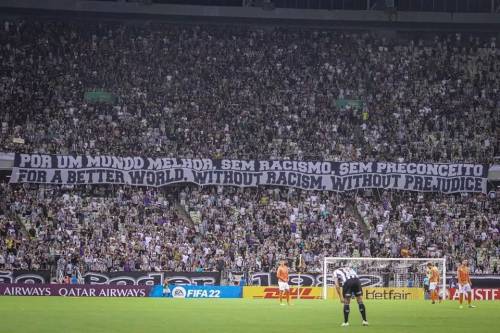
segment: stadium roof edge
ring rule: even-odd
[[[298,25],[313,25],[328,26],[334,28],[357,28],[361,25],[365,28],[377,28],[375,27],[406,29],[462,29],[500,31],[500,13],[460,13],[438,12],[398,12],[392,13],[376,10],[365,11],[347,10],[326,10],[279,8],[272,10],[266,10],[256,7],[235,7],[180,5],[156,4],[146,5],[126,2],[89,1],[73,0],[48,0],[44,1],[32,0],[0,0],[0,7],[3,15],[24,15],[75,16],[80,18],[91,17],[102,17],[114,19],[147,19],[177,21],[223,21],[243,24],[268,23]]]

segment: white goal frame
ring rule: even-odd
[[[424,262],[422,263],[431,262],[442,262],[442,283],[443,299],[446,299],[447,294],[446,289],[446,257],[440,258],[394,258],[372,257],[325,257],[323,261],[323,288],[322,293],[323,299],[327,300],[327,293],[328,287],[327,278],[328,270],[327,268],[329,263],[341,261],[353,261],[357,262],[364,261],[398,261],[405,262],[403,261]]]

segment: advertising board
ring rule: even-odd
[[[380,288],[368,287],[363,289],[363,298],[369,300],[424,300],[424,292],[422,288]],[[243,287],[243,298],[260,299],[279,299],[279,291],[277,286],[269,286],[267,287]],[[323,289],[320,287],[292,287],[291,290],[292,299],[300,298],[301,299],[321,299]],[[334,288],[327,288],[327,295],[328,299],[338,299],[338,296]]]
[[[477,301],[478,300],[500,300],[500,288],[493,289],[479,288],[473,288],[472,291],[472,299]],[[451,300],[459,300],[460,293],[459,293],[458,289],[454,288],[449,288],[448,291],[448,298]]]
[[[82,285],[60,284],[37,284],[15,283],[9,284],[0,284],[0,296],[62,296],[85,297],[148,297],[151,290],[151,286],[144,285],[140,286],[130,285]]]
[[[277,286],[269,286],[265,287],[255,286],[248,287],[243,287],[243,298],[258,299],[279,299],[279,290]],[[321,299],[323,289],[320,287],[291,287],[290,290],[292,299],[297,299],[300,295],[300,299]],[[333,297],[334,292],[333,288],[328,288],[328,296],[329,298]]]
[[[164,279],[168,279],[169,283],[176,284],[211,285],[220,285],[221,280],[221,276],[220,272],[175,272],[169,271],[161,272],[139,271],[126,272],[121,271],[115,272],[87,272],[83,274],[85,284],[95,285],[99,284],[120,285],[150,285],[150,286],[163,284]],[[0,270],[0,283],[16,283],[39,284],[50,283],[53,278],[48,270],[38,270],[34,271],[24,270]]]
[[[164,289],[162,285],[153,287],[151,295],[153,297],[187,298],[242,298],[242,287],[236,286],[207,286],[185,285],[169,285],[167,293]]]

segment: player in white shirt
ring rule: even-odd
[[[344,317],[344,321],[341,326],[349,326],[348,320],[350,311],[350,301],[353,294],[354,294],[357,300],[360,312],[363,319],[362,324],[364,326],[369,326],[366,317],[366,309],[363,303],[362,295],[363,295],[361,283],[356,272],[351,268],[349,267],[337,268],[333,273],[335,283],[335,287],[341,301],[344,305],[343,309]]]

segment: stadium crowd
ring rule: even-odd
[[[329,253],[352,254],[363,241],[356,219],[346,211],[344,202],[335,194],[295,194],[287,201],[278,190],[225,190],[187,188],[174,195],[171,191],[160,191],[120,188],[116,191],[95,189],[75,190],[34,186],[10,186],[3,183],[1,194],[6,198],[1,219],[0,268],[15,269],[47,269],[56,264],[69,274],[77,264],[82,271],[160,270],[179,271],[213,270],[258,271],[272,269],[280,258],[296,258],[300,252],[311,269],[319,269],[321,257]],[[193,221],[185,212],[186,208],[200,213],[201,219]],[[179,209],[175,210],[176,195],[183,204],[184,216],[179,216]]]
[[[449,196],[395,192],[385,192],[381,198],[356,197],[358,212],[370,230],[371,256],[390,257],[408,256],[430,258],[447,256],[450,271],[455,270],[459,262],[465,258],[469,259],[472,266],[472,272],[487,274],[499,274],[500,256],[500,203],[496,200],[492,200],[484,195],[453,195]]]
[[[199,188],[193,187],[159,190],[118,187],[113,189],[108,187],[79,189],[36,186],[12,186],[1,184],[1,193],[4,198],[0,219],[0,269],[48,269],[53,266],[70,275],[77,266],[82,271],[216,271],[255,272],[272,270],[280,259],[289,258],[294,270],[299,253],[303,256],[304,271],[320,272],[323,256],[399,257],[404,256],[437,257],[448,256],[451,269],[464,257],[470,258],[473,272],[498,274],[500,205],[497,201],[485,200],[483,195],[457,196],[425,195],[387,192],[378,200],[367,196],[357,196],[355,205],[352,196],[336,194],[274,189]]]
[[[20,20],[4,21],[0,33],[0,124],[0,151],[159,156],[169,157],[273,158],[339,160],[381,160],[490,162],[499,151],[500,63],[496,37],[463,36],[456,34],[417,38],[409,36],[386,38],[371,34],[287,28],[262,29],[241,26],[142,24],[128,24],[79,21]],[[117,99],[115,103],[93,104],[84,99],[84,93],[96,90],[112,93]]]
[[[456,34],[422,38],[403,36],[392,39],[365,33],[231,26],[166,25],[157,23],[137,24],[20,20],[3,22],[0,37],[0,151],[212,158],[418,161],[490,163],[500,152],[500,54],[496,39]],[[151,270],[225,270],[267,271],[274,267],[279,257],[295,258],[302,252],[307,271],[319,271],[322,256],[449,256],[451,266],[464,256],[471,258],[473,272],[498,273],[500,204],[481,195],[450,196],[386,192],[379,196],[309,192],[269,188],[245,189],[206,187],[166,188],[157,190],[125,187],[54,187],[0,184],[0,269],[44,269],[54,266],[69,274],[78,266],[82,271]],[[116,95],[116,102],[93,104],[83,97],[88,91],[99,91]]]

